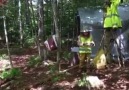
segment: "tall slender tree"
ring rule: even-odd
[[[13,68],[13,64],[11,58],[9,46],[8,36],[7,29],[6,25],[7,27],[6,22],[6,17],[4,7],[3,9],[3,17],[4,29],[5,36],[7,48],[9,59],[11,67],[12,68]]]
[[[20,37],[20,43],[23,48],[23,31],[22,26],[22,22],[21,15],[22,17],[21,12],[21,0],[19,0],[18,7],[19,5],[19,15],[18,19],[19,23],[19,27]]]
[[[60,60],[60,54],[61,46],[60,41],[61,43],[60,37],[59,24],[58,25],[59,20],[58,16],[57,12],[58,14],[57,8],[58,8],[57,4],[58,6],[57,0],[52,0],[52,4],[53,16],[55,29],[56,34],[57,46],[58,47],[57,50],[57,63],[59,66]],[[60,70],[60,67],[59,68]]]
[[[44,40],[43,36],[44,38],[44,27],[43,29],[44,21],[43,23],[44,19],[44,9],[43,11],[44,5],[43,4],[44,0],[38,0],[38,5],[37,3],[38,7],[37,6],[38,14],[38,30],[37,43],[38,47],[39,55],[41,58],[41,60],[44,60],[45,54],[44,56],[44,51],[45,51],[43,47],[42,48],[42,44]]]

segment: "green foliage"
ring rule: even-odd
[[[29,66],[33,67],[39,65],[41,62],[41,60],[39,56],[35,55],[31,57],[30,56],[28,63]]]
[[[19,38],[19,32],[17,31],[17,27],[15,25],[13,28],[9,26],[7,26],[8,28],[8,38],[10,43],[11,41],[11,44],[15,43],[16,44],[20,43]],[[12,26],[13,26],[13,25],[12,24]]]
[[[9,58],[8,57],[7,54],[0,54],[0,60],[5,59]]]
[[[84,73],[82,78],[78,80],[78,83],[77,81],[78,86],[83,87],[90,87],[91,85],[90,84],[86,79],[87,75]]]
[[[52,65],[48,67],[51,74],[53,74],[57,72],[58,70],[58,69],[57,65]]]
[[[22,48],[21,48],[18,46],[14,48],[10,48],[10,52],[11,54],[15,54],[17,55],[24,54],[22,53],[26,50]],[[3,58],[7,58],[7,48],[2,48],[4,49],[0,49],[0,56],[1,58],[3,54],[4,55]]]
[[[62,56],[65,60],[69,60],[70,57],[71,59],[71,54],[73,54],[69,51],[64,51]]]
[[[32,38],[29,37],[25,39],[24,43],[24,47],[28,47],[34,44],[35,42],[35,37],[30,37]]]
[[[50,80],[54,83],[58,81],[60,81],[60,80],[65,78],[66,74],[64,73],[57,74],[57,76],[55,76],[56,73],[60,73],[58,71],[58,66],[56,65],[51,65],[48,67],[50,72],[49,71],[49,75],[53,75],[52,79]]]
[[[3,48],[4,49],[0,49],[0,54],[1,56],[5,54],[7,54],[7,49]]]
[[[52,81],[53,83],[58,81],[62,78],[60,76],[56,76],[52,78]]]
[[[60,74],[56,76],[55,75],[52,79],[53,84],[54,83],[63,79],[66,77],[66,74]]]
[[[61,33],[61,36],[64,37],[69,33],[72,38],[72,33],[75,27],[75,15],[79,7],[87,7],[102,6],[104,1],[105,0],[59,0],[58,3],[58,19],[59,29]],[[25,44],[26,45],[30,45],[34,42],[34,38],[33,38],[36,33],[37,35],[38,29],[38,23],[37,10],[37,6],[33,6],[27,4],[26,0],[21,0],[21,16],[22,24],[23,36]],[[9,0],[7,5],[4,7],[4,11],[6,18],[7,30],[8,34],[9,42],[14,43],[20,43],[19,23],[19,7],[18,5],[19,1],[17,0]],[[50,35],[51,33],[55,34],[55,32],[53,24],[53,15],[51,3],[51,0],[46,0],[44,6],[44,18],[43,26],[44,30],[43,32],[45,36],[46,37]],[[4,29],[3,25],[3,21],[4,20],[0,19],[0,33],[4,31],[3,29]],[[0,16],[4,15],[3,14],[3,8],[0,8]],[[124,2],[129,2],[129,0],[124,0]],[[33,7],[33,9],[35,9],[33,13],[32,8]]]
[[[10,48],[10,53],[16,55],[20,55],[24,53],[25,49],[24,48],[20,48],[16,47],[18,48]]]
[[[35,39],[34,37],[32,38],[30,38],[25,41],[26,43],[30,44],[34,43]]]
[[[21,76],[22,73],[20,69],[18,68],[11,68],[13,69],[3,71],[0,75],[0,78],[5,79],[13,78],[16,77]]]
[[[53,84],[54,83],[63,79],[66,77],[66,74],[60,74],[56,76],[55,75],[52,79]]]

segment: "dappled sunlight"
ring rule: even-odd
[[[8,1],[8,4],[6,5],[0,3],[0,90],[129,90],[129,62],[125,62],[125,67],[118,67],[118,61],[115,61],[107,63],[105,55],[103,49],[98,52],[101,47],[100,43],[103,44],[102,40],[104,35],[103,30],[104,30],[103,25],[104,13],[103,0],[0,0],[0,1]],[[89,34],[92,34],[95,45],[92,49],[91,58],[84,63],[84,68],[79,69],[79,59],[78,55],[79,49],[77,43],[78,35],[84,30],[93,31]],[[124,16],[129,16],[127,11],[129,11],[129,5],[122,4],[119,8],[121,14],[123,26],[121,35],[118,36],[116,40],[121,48],[123,54],[127,54],[124,59],[128,59],[128,53],[129,33],[128,26],[129,22],[129,17]],[[112,56],[111,57],[115,60],[117,52],[114,48],[111,51]],[[49,39],[50,36],[52,36],[53,40]],[[50,46],[56,46],[54,49]],[[119,39],[123,40],[121,43]],[[96,55],[98,58],[95,59]],[[9,65],[13,64],[12,67]],[[46,45],[50,47],[47,48]]]
[[[77,84],[78,80],[83,76],[81,74],[77,73],[78,68],[71,69],[65,73],[59,74],[55,71],[52,71],[56,69],[51,63],[53,61],[49,61],[50,63],[51,64],[47,66],[40,65],[37,67],[27,67],[21,68],[23,72],[22,77],[21,76],[18,80],[19,83],[16,84],[16,86],[12,86],[12,88],[16,89],[17,88],[24,88],[28,90],[55,90],[59,89],[72,90],[79,90],[85,87],[79,87]],[[88,72],[87,75],[90,76],[90,75],[97,76],[98,78],[98,79],[93,79],[90,81],[95,81],[95,83],[100,83],[99,85],[95,84],[92,86],[97,85],[96,87],[97,87],[101,84],[105,86],[102,86],[107,90],[111,90],[115,89],[122,90],[120,89],[124,90],[128,89],[129,81],[129,71],[127,66],[124,68],[116,68],[119,66],[116,64],[112,64],[106,69],[100,70],[96,70],[92,72]],[[62,64],[64,65],[62,70],[64,71],[65,69],[67,70],[69,68],[68,64]],[[25,62],[27,62],[27,60],[22,60]],[[26,59],[25,57],[24,59]],[[95,80],[99,80],[97,81]],[[101,81],[103,82],[100,82]],[[44,83],[45,82],[47,83]]]
[[[86,80],[90,83],[91,87],[100,89],[100,87],[106,88],[105,87],[104,82],[101,80],[96,76],[88,76],[87,75]]]
[[[7,60],[2,59],[1,61],[0,59],[0,71],[2,71],[6,69],[10,69],[11,67],[10,62],[11,61]]]
[[[73,80],[68,81],[70,80],[65,80],[58,82],[54,83],[53,86],[54,87],[61,87],[65,89],[66,88],[70,88],[68,89],[72,88],[71,89],[75,87],[77,84],[78,78],[73,78]]]
[[[13,62],[15,68],[16,67],[22,67],[26,66],[27,63],[26,63],[30,56],[31,57],[30,55],[19,55],[21,56],[12,55],[11,58],[14,63]]]
[[[12,87],[12,89],[17,90],[17,88],[24,88],[28,90],[55,90],[59,89],[72,90],[82,90],[87,88],[85,87],[81,87],[77,84],[80,79],[81,79],[82,75],[82,74],[77,73],[78,69],[77,67],[73,68],[69,66],[68,62],[62,61],[60,65],[61,70],[58,75],[57,68],[56,66],[55,68],[55,61],[51,60],[46,60],[44,63],[45,65],[42,65],[43,63],[42,64],[35,67],[28,67],[27,64],[30,57],[34,55],[33,54],[31,55],[12,55],[13,62],[15,67],[21,67],[22,72],[22,76],[15,81],[17,82],[10,82],[10,87]],[[114,90],[112,89],[124,90],[128,89],[129,81],[129,76],[128,62],[126,62],[126,64],[125,68],[118,68],[118,64],[114,63],[113,63],[106,68],[101,70],[96,70],[87,72],[87,76],[95,76],[99,78],[93,79],[90,81],[94,84],[91,86],[99,88],[99,84],[102,89],[101,85],[101,83],[105,90]],[[15,86],[13,85],[14,83],[15,85]],[[91,81],[96,81],[94,82]],[[47,64],[45,64],[46,62]],[[87,80],[89,80],[88,78]],[[8,63],[9,65],[9,62]]]

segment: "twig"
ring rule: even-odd
[[[3,90],[10,85],[12,85],[10,84],[14,81],[12,80],[8,80],[6,81],[0,85],[0,90]]]
[[[76,65],[72,67],[70,67],[70,68],[59,72],[54,74],[55,75],[50,76],[44,80],[42,80],[32,86],[34,87],[45,83],[52,79],[54,76],[58,76],[59,75],[67,72],[79,66],[80,65]]]
[[[79,66],[80,65],[77,65],[73,66],[65,70],[61,71],[60,72],[60,73],[64,73],[69,71]]]

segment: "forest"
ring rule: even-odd
[[[108,67],[99,70],[93,67],[89,68],[86,73],[77,73],[78,67],[77,62],[75,58],[75,53],[71,51],[71,47],[77,47],[77,38],[79,34],[80,30],[79,29],[83,23],[83,19],[79,24],[78,17],[79,15],[84,14],[83,18],[87,15],[94,16],[99,21],[100,20],[97,11],[100,6],[103,11],[104,4],[104,0],[0,0],[0,90],[129,90],[129,64],[128,59],[125,63],[125,66],[120,68],[117,62],[110,63]],[[129,20],[128,16],[129,8],[129,3],[128,5],[129,0],[122,0],[124,2],[120,4],[128,7],[124,9],[128,13],[122,13],[123,17],[123,26],[125,30],[121,33],[124,33],[125,37],[129,38],[129,25],[128,27]],[[97,43],[95,47],[94,52],[96,55],[100,43],[101,39],[95,39]],[[95,25],[91,25],[97,30],[99,27],[100,31],[104,29],[100,27],[98,21]],[[94,84],[92,84],[87,80],[89,76],[93,77]],[[100,37],[103,33],[96,34],[96,30],[93,35],[96,37]],[[81,10],[86,9],[88,13],[82,13]],[[93,20],[87,16],[88,20],[91,21]],[[87,8],[91,8],[88,12]],[[96,10],[94,12],[91,10]],[[123,6],[122,9],[119,10],[123,10]]]

